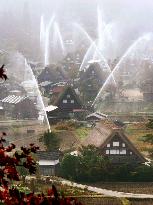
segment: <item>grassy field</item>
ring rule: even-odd
[[[79,129],[78,127],[75,131],[76,136],[82,141],[86,139],[91,129],[92,128],[81,127]]]
[[[144,123],[135,123],[127,125],[126,130],[125,128],[125,133],[137,148],[139,151],[143,152],[143,154],[147,156],[147,150],[153,146],[149,145],[151,144],[145,143],[141,141],[140,140],[141,137],[147,134],[153,134],[153,130],[147,128]]]
[[[91,129],[79,124],[68,121],[66,121],[61,123],[61,122],[56,124],[51,127],[52,131],[55,132],[60,141],[60,149],[63,151],[69,151],[71,147],[72,150],[78,149],[77,148],[82,145],[81,144],[82,141],[85,140],[89,133]]]
[[[46,147],[42,144],[44,143],[39,142],[39,139],[43,134],[47,128],[48,127],[43,124],[40,124],[38,121],[34,120],[21,120],[23,121],[16,120],[12,121],[5,121],[1,122],[0,120],[0,131],[2,132],[6,132],[7,135],[5,139],[11,143],[15,143],[17,147],[28,145],[31,143],[33,143],[40,147],[40,149],[44,150],[45,148]],[[33,133],[28,133],[28,130],[33,130]]]

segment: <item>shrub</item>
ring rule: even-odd
[[[48,151],[54,151],[59,149],[59,139],[57,137],[55,132],[50,132],[48,131],[44,133],[43,138],[44,143],[46,146]]]
[[[76,121],[72,120],[68,120],[70,121],[64,121],[57,123],[56,128],[58,130],[70,130],[71,131],[80,127],[80,123]]]

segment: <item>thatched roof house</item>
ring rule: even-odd
[[[121,163],[132,163],[134,164],[139,163],[143,163],[146,161],[144,157],[142,155],[136,148],[133,144],[127,137],[124,133],[124,129],[120,127],[115,125],[114,123],[107,120],[108,121],[98,123],[91,131],[88,138],[84,141],[83,145],[86,146],[92,144],[99,148],[99,151],[101,155],[106,156],[114,163],[120,164]]]

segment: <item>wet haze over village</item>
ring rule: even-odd
[[[65,1],[43,1],[39,0],[25,1],[16,0],[15,2],[11,0],[4,1],[2,0],[0,10],[0,21],[2,32],[0,33],[1,63],[6,65],[10,81],[6,85],[6,92],[1,95],[1,109],[7,120],[18,119],[30,119],[34,118],[39,121],[45,123],[47,127],[50,127],[47,112],[51,111],[56,108],[54,100],[54,90],[56,86],[72,85],[79,96],[86,109],[89,107],[103,113],[148,112],[151,107],[151,103],[153,98],[152,83],[153,66],[152,61],[153,54],[152,50],[153,44],[152,1],[124,1],[119,0],[113,1],[88,1],[90,0],[76,1],[67,0]],[[22,111],[22,106],[16,105],[20,102],[31,100],[26,103],[27,107],[32,106],[29,110],[27,116]],[[17,108],[14,108],[13,102]]]
[[[119,0],[112,1],[112,0],[97,1],[85,0],[81,1],[72,0],[74,1],[68,0],[64,1],[60,0],[54,2],[53,0],[46,0],[42,1],[40,0],[24,1],[16,0],[15,2],[11,0],[2,0],[1,3],[1,18],[0,18],[3,31],[1,34],[1,48],[2,46],[6,47],[5,40],[21,40],[17,43],[22,45],[11,45],[14,46],[18,46],[17,48],[22,51],[27,50],[21,43],[22,39],[27,40],[27,36],[30,36],[29,41],[29,45],[27,41],[27,43],[27,47],[31,46],[31,40],[35,46],[39,48],[39,38],[40,20],[42,15],[44,15],[45,22],[48,23],[51,17],[55,15],[56,22],[59,24],[62,36],[64,40],[68,39],[72,39],[73,32],[75,33],[79,30],[72,25],[76,23],[80,24],[90,35],[93,39],[97,39],[97,6],[100,9],[103,23],[111,24],[112,29],[111,34],[113,42],[113,51],[116,53],[112,57],[120,57],[133,42],[139,37],[147,32],[152,32],[152,21],[151,21],[153,14],[152,10],[152,6],[153,2],[151,0],[143,1],[145,0],[137,1],[127,0],[123,1]],[[112,58],[111,48],[107,45],[109,52],[109,58]],[[32,48],[32,53],[35,58],[38,57]]]
[[[153,25],[152,21],[153,13],[152,11],[153,1],[123,1],[119,0],[113,1],[91,1],[87,0],[79,1],[48,1],[34,0],[30,1],[10,0],[5,1],[1,0],[0,22],[2,30],[0,37],[1,64],[5,64],[10,81],[1,87],[6,86],[6,91],[1,94],[1,112],[12,125],[12,119],[35,119],[45,124],[50,129],[50,120],[47,115],[51,118],[58,117],[48,115],[49,112],[57,108],[55,101],[55,97],[54,89],[66,86],[67,85],[72,86],[81,99],[85,109],[100,112],[107,114],[133,112],[131,113],[151,112],[153,96],[152,82],[153,68]],[[23,100],[29,110],[27,115],[25,106],[18,106]],[[25,108],[24,113],[21,107]],[[70,116],[74,114],[70,112]]]
[[[127,192],[132,193],[128,196],[135,198],[153,198],[153,187],[151,182],[149,190],[147,183],[153,180],[152,150],[153,140],[153,0],[0,0],[0,65],[8,76],[8,80],[1,79],[0,84],[0,131],[7,134],[6,145],[14,143],[17,148],[31,144],[39,145],[40,150],[36,155],[41,180],[45,180],[46,176],[56,176],[53,180],[77,187],[79,189],[86,189],[86,185],[72,184],[64,179],[84,183],[91,183],[95,182],[94,187],[88,187],[88,191],[120,198],[127,197]],[[114,184],[107,184],[107,182],[124,182],[114,188]],[[36,191],[42,192],[41,185],[36,185]],[[64,171],[65,162],[69,169]],[[124,181],[131,182],[125,187]],[[138,182],[144,182],[139,188]],[[95,188],[99,186],[108,190]],[[72,159],[70,164],[65,160]],[[65,178],[63,179],[55,178],[58,176]],[[101,185],[101,181],[106,183]],[[150,194],[145,196],[141,194]]]

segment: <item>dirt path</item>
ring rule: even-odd
[[[70,182],[72,181],[65,180],[61,180],[61,183],[66,185],[79,188],[83,189],[87,189],[87,190],[95,192],[99,194],[102,194],[106,196],[119,197],[128,198],[126,197],[133,198],[153,198],[153,195],[147,194],[135,194],[131,193],[119,192],[105,189],[89,186],[76,183]]]

